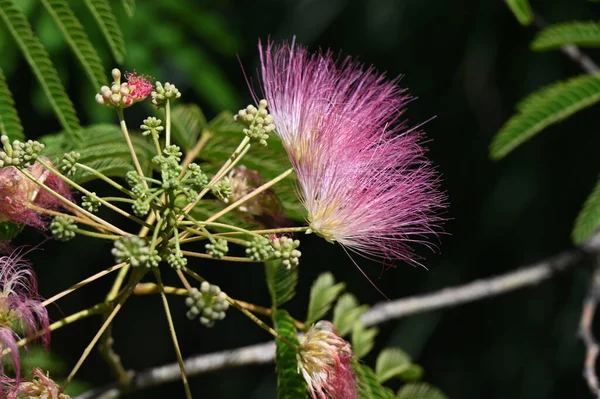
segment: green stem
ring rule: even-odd
[[[136,197],[130,191],[120,184],[111,179],[107,176],[100,172],[84,164],[76,163],[77,168],[85,170],[92,174],[96,177],[102,180],[127,195],[131,197]]]
[[[157,155],[161,155],[162,153],[160,146],[160,144],[158,134],[152,134],[153,142],[154,143],[157,154]]]
[[[166,126],[166,130],[165,147],[167,147],[170,145],[171,137],[171,114],[170,101],[171,100],[167,99],[165,107],[166,119],[166,123],[165,121]]]
[[[25,169],[19,169],[21,173],[22,173],[32,181],[58,199],[69,208],[86,215],[91,219],[118,234],[124,235],[128,235],[128,233],[115,226],[80,207],[63,196],[50,188],[43,183],[39,181]]]
[[[98,200],[102,204],[108,208],[137,223],[143,226],[147,223],[123,210],[104,200],[88,190],[76,183],[69,179],[57,170],[50,165],[46,163],[41,159],[37,161],[43,166],[59,177],[68,184],[83,193]]]
[[[135,203],[135,200],[121,197],[102,197],[102,199],[108,202],[116,202],[131,203]]]
[[[135,166],[136,170],[140,176],[144,177],[144,174],[139,161],[131,140],[124,117],[123,109],[117,107],[117,112],[119,119],[120,126],[124,136],[131,155]],[[143,185],[144,185],[145,189],[148,189],[148,184],[144,181],[142,181]]]
[[[262,261],[256,261],[250,258],[244,257],[223,256],[217,260],[234,262],[255,263]],[[208,254],[182,250],[181,253],[182,255],[200,258],[207,259],[215,259],[213,256]]]
[[[307,226],[303,226],[301,227],[280,228],[274,229],[252,230],[249,231],[250,233],[262,235],[269,234],[293,233],[298,232],[305,232],[310,228]],[[241,234],[238,232],[226,232],[224,233],[219,233],[213,234],[218,237],[223,236]],[[249,233],[244,232],[245,235]]]
[[[164,291],[164,287],[160,273],[157,269],[153,269],[156,279],[160,288],[160,293],[163,305],[167,319],[171,335],[177,358],[179,365],[183,383],[185,390],[187,399],[192,399],[192,396],[185,368],[183,357],[180,349],[176,332],[172,317],[169,306],[167,298]]]
[[[272,180],[264,184],[238,200],[219,212],[210,217],[206,222],[212,222],[222,216],[226,214],[240,205],[259,194],[266,190],[277,183],[282,180],[293,172],[294,168],[290,168]]]
[[[87,230],[77,228],[75,231],[78,234],[91,237],[96,238],[111,240],[117,240],[121,238],[121,236],[109,234],[99,233]]]

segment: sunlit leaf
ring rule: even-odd
[[[320,275],[314,282],[311,288],[306,324],[309,325],[319,320],[330,310],[333,303],[345,288],[345,283],[336,283],[333,274],[327,272]]]
[[[411,357],[399,348],[386,348],[380,352],[376,362],[376,374],[379,381],[383,383],[392,378],[399,376],[411,367],[412,363]]]
[[[344,336],[352,330],[354,324],[359,320],[361,315],[368,309],[368,305],[360,305],[354,295],[346,293],[340,297],[335,306],[333,312],[333,323],[341,337]]]
[[[533,20],[533,13],[528,0],[505,0],[508,6],[515,16],[519,22],[523,25],[529,25]]]
[[[438,389],[433,387],[428,384],[424,383],[416,383],[412,384],[408,384],[402,387],[398,392],[396,398],[399,399],[447,399],[447,396]]]
[[[572,233],[572,239],[577,244],[582,244],[596,232],[600,227],[600,178],[595,187],[586,200],[576,220]]]
[[[274,326],[279,335],[283,337],[288,343],[284,342],[280,339],[276,339],[277,348],[276,353],[277,387],[277,399],[306,399],[308,395],[307,389],[303,377],[299,374],[296,354],[296,350],[287,344],[298,345],[299,343],[296,334],[296,330],[293,320],[286,311],[280,310],[276,310],[273,315]]]
[[[538,51],[544,51],[559,48],[566,45],[572,44],[583,47],[600,47],[600,23],[590,21],[588,22],[569,22],[552,25],[545,28],[537,33],[534,40],[531,44],[531,48]]]
[[[386,387],[382,386],[373,370],[366,365],[354,362],[353,366],[357,381],[359,397],[361,399],[394,399],[395,396],[392,390]]]
[[[355,356],[360,359],[365,356],[373,349],[375,341],[374,340],[375,337],[379,332],[377,328],[366,328],[362,322],[358,320],[353,327],[352,334],[352,346]]]

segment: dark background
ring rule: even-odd
[[[293,37],[314,49],[322,47],[356,56],[393,76],[403,75],[402,82],[418,100],[411,103],[406,115],[414,124],[436,117],[425,125],[431,158],[442,174],[451,205],[437,254],[426,253],[428,270],[401,265],[382,274],[380,266],[361,261],[363,267],[392,299],[431,291],[509,271],[569,248],[572,223],[598,176],[597,108],[587,109],[566,122],[551,127],[500,162],[488,160],[488,144],[520,98],[543,85],[581,73],[580,68],[558,52],[534,54],[528,47],[536,29],[520,27],[502,1],[452,0],[307,0],[205,1],[137,1],[137,14],[131,21],[123,14],[120,2],[114,2],[129,50],[123,70],[135,70],[176,83],[183,93],[182,101],[199,103],[209,117],[222,109],[237,110],[251,101],[236,55],[251,74],[257,67],[257,38],[289,39]],[[425,369],[425,380],[440,388],[452,399],[542,398],[591,397],[582,378],[583,347],[576,332],[589,272],[583,267],[531,288],[456,308],[409,317],[380,326],[376,350],[365,360],[373,366],[377,350],[394,344],[403,348]],[[140,369],[176,361],[159,296],[131,299],[114,324],[115,347],[127,368]],[[109,245],[82,238],[63,244],[49,242],[32,255],[43,295],[47,297],[112,264]],[[320,273],[329,269],[364,303],[373,304],[383,299],[358,272],[340,248],[311,236],[302,239],[301,280],[296,298],[287,307],[294,316],[304,317],[311,281]],[[19,1],[48,49],[77,105],[82,122],[114,121],[113,114],[93,105],[94,88],[89,87],[80,67],[37,2]],[[183,352],[188,355],[225,349],[268,340],[269,336],[240,314],[231,310],[226,320],[209,330],[185,319],[183,300],[171,300]],[[33,137],[59,130],[27,66],[4,31],[0,31],[1,66],[7,73],[28,135]],[[200,397],[249,398],[275,398],[274,369],[269,365],[227,370],[191,378],[192,391]],[[234,297],[267,305],[268,297],[260,266],[195,262],[191,265]],[[53,334],[52,353],[72,366],[101,323],[96,317]],[[582,0],[532,1],[537,13],[549,22],[598,18],[600,7]],[[51,311],[54,320],[102,300],[113,278],[107,277],[59,302]],[[112,380],[96,351],[79,372],[79,379],[97,385]],[[73,5],[97,45],[108,70],[114,65],[89,13],[74,0]],[[180,381],[129,396],[133,398],[181,397],[183,392]],[[28,231],[18,241],[39,243],[41,236]],[[132,111],[131,118],[144,118]]]

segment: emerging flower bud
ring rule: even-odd
[[[112,70],[112,75],[114,80],[112,87],[102,86],[95,98],[97,103],[103,105],[113,108],[126,108],[138,102],[142,101],[149,96],[152,91],[153,86],[149,77],[142,75],[138,75],[134,72],[130,72],[125,74],[127,82],[121,83],[121,71],[116,68]]]
[[[337,335],[337,332],[333,324],[327,321],[319,321],[311,327],[305,336],[301,338],[300,346],[301,348],[297,355],[298,367],[308,385],[312,399],[358,399],[356,380],[352,367],[353,353],[349,343]]]

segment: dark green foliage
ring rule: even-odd
[[[104,68],[100,59],[93,45],[90,41],[83,27],[73,12],[66,0],[42,0],[42,3],[60,29],[68,43],[82,65],[90,81],[91,85],[94,90],[98,90],[105,82],[106,76]]]
[[[172,138],[182,149],[188,151],[194,147],[198,140],[203,130],[206,126],[206,119],[200,107],[194,104],[182,104],[173,108],[171,116],[172,126]]]
[[[360,320],[354,324],[352,332],[352,346],[355,356],[360,359],[367,355],[373,348],[375,341],[375,337],[379,331],[376,327],[366,328]]]
[[[397,399],[447,399],[447,396],[438,389],[433,387],[428,384],[424,383],[416,383],[412,384],[408,384],[404,386],[399,390],[397,395]]]
[[[295,290],[298,280],[298,266],[292,266],[288,268],[284,266],[281,259],[276,259],[265,262],[265,272],[267,285],[271,296],[272,303],[274,307],[279,307],[293,298],[295,294]]]
[[[80,128],[78,119],[72,103],[66,92],[52,63],[47,52],[39,40],[34,34],[30,25],[25,15],[15,4],[13,0],[0,0],[0,17],[6,25],[11,34],[18,45],[34,73],[49,101],[61,124],[70,138],[73,139],[77,136]]]
[[[25,138],[21,121],[15,108],[15,104],[2,69],[0,67],[0,134],[6,134],[11,140],[22,140]]]
[[[541,89],[522,100],[517,106],[518,113],[507,122],[495,136],[490,146],[490,154],[493,159],[501,159],[511,151],[548,126],[561,121],[581,110],[594,104],[600,100],[600,77],[596,75],[582,75],[563,82],[556,83]]]
[[[277,348],[276,353],[277,385],[277,399],[306,399],[308,396],[306,384],[298,369],[296,350],[280,339],[276,339]],[[293,320],[285,310],[278,310],[273,313],[273,318],[275,330],[290,343],[295,346],[299,344],[296,334],[296,330]]]
[[[24,226],[23,224],[19,224],[10,222],[0,222],[0,241],[7,241],[11,240],[19,234],[23,230]]]
[[[362,399],[393,399],[395,396],[392,390],[380,384],[374,371],[368,366],[355,361],[353,366],[356,377],[359,390],[359,397]]]
[[[119,64],[123,63],[126,51],[124,39],[121,30],[108,0],[84,0],[99,25],[115,59]]]
[[[423,369],[419,366],[412,363],[410,356],[399,348],[386,348],[380,352],[376,362],[376,374],[379,381],[383,383],[392,378],[397,377],[407,381],[412,381],[420,379],[423,373]]]
[[[572,44],[584,47],[600,47],[600,24],[596,22],[590,21],[588,22],[569,22],[552,25],[542,30],[536,34],[535,38],[531,44],[532,50],[543,51],[556,49],[566,45]]]
[[[529,25],[533,20],[533,13],[528,0],[505,0],[507,5],[511,10],[519,22],[523,25]]]
[[[582,244],[593,234],[600,228],[600,181],[599,179],[596,185],[592,192],[586,200],[576,220],[572,233],[572,239],[577,244]]]
[[[124,8],[127,15],[131,18],[134,16],[136,7],[135,0],[122,0],[122,3]]]
[[[360,305],[354,295],[346,293],[340,297],[335,306],[333,312],[333,317],[332,321],[341,336],[344,336],[351,331],[355,323],[359,320],[361,315],[368,309],[368,305]]]
[[[345,288],[345,283],[336,283],[333,274],[327,272],[320,275],[314,282],[311,289],[307,315],[306,324],[310,325],[325,316],[332,306],[334,302]]]

